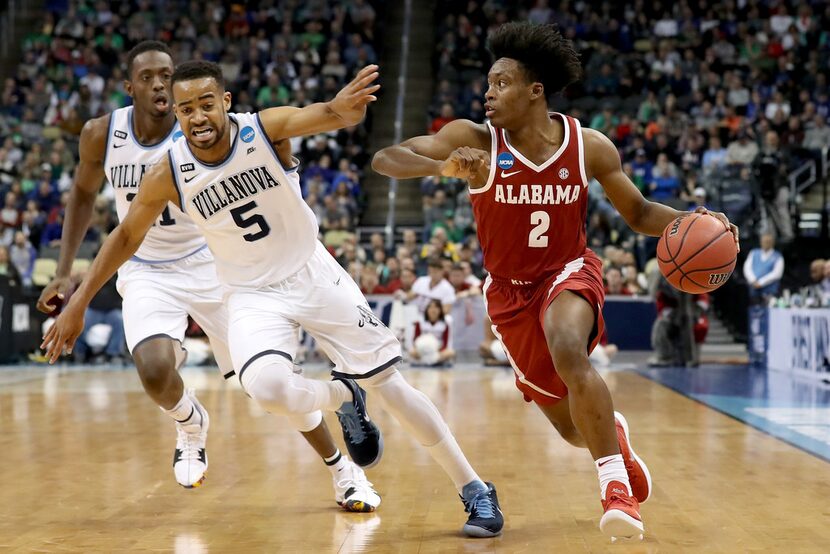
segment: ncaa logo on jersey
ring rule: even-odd
[[[559,178],[563,180],[567,179],[569,176],[569,170],[566,168],[561,168],[558,173]]]
[[[498,155],[497,162],[498,168],[505,169],[509,169],[513,167],[515,160],[513,155],[508,152],[504,152]]]
[[[180,130],[175,133],[174,133],[172,137],[172,141],[175,142],[179,139],[184,136],[184,133]]]
[[[241,130],[240,135],[242,141],[246,143],[251,142],[255,136],[255,132],[253,128],[248,125]]]

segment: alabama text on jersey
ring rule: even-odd
[[[504,129],[493,127],[488,120],[487,126],[491,136],[491,157],[488,181],[483,187],[469,190],[486,269],[495,278],[514,283],[534,283],[559,270],[569,262],[582,256],[586,248],[585,224],[588,198],[583,153],[582,133],[579,121],[568,116],[554,113],[551,118],[560,118],[564,126],[563,142],[556,152],[540,165],[536,165],[511,145]]]

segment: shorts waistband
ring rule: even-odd
[[[530,287],[537,285],[545,280],[547,276],[538,278],[534,280],[523,280],[512,278],[499,277],[489,273],[488,277],[491,281],[497,284],[523,288]]]

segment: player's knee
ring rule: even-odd
[[[287,415],[301,411],[293,400],[292,389],[290,381],[293,371],[293,367],[289,361],[276,357],[268,359],[257,360],[242,372],[240,379],[243,389],[259,404],[267,411],[274,414]]]
[[[558,373],[562,376],[580,371],[585,368],[588,358],[586,346],[587,341],[576,333],[564,327],[560,327],[547,335],[548,346],[556,368]]]
[[[171,374],[176,372],[176,363],[175,356],[172,351],[167,352],[162,348],[146,348],[142,345],[134,350],[133,355],[139,377],[145,390],[149,393],[162,393],[169,383]]]

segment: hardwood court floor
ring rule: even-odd
[[[497,369],[441,371],[405,370],[408,377],[436,402],[483,478],[495,481],[506,517],[505,535],[495,540],[472,540],[460,535],[464,514],[450,482],[419,446],[384,411],[372,410],[385,433],[386,450],[382,464],[368,473],[385,500],[376,514],[345,514],[335,505],[328,471],[284,420],[263,413],[231,383],[224,383],[213,373],[185,372],[211,415],[209,475],[202,489],[184,490],[175,483],[171,472],[174,426],[144,395],[133,371],[36,374],[4,371],[0,375],[0,552],[164,552],[191,553],[304,552],[503,553],[570,552],[825,552],[830,541],[829,464],[628,371],[606,375],[618,407],[631,423],[633,444],[650,465],[656,490],[643,510],[648,535],[643,542],[612,545],[597,529],[601,512],[595,471],[588,454],[565,445],[536,409],[520,400],[509,374]],[[328,418],[333,431],[340,432],[335,419]]]

